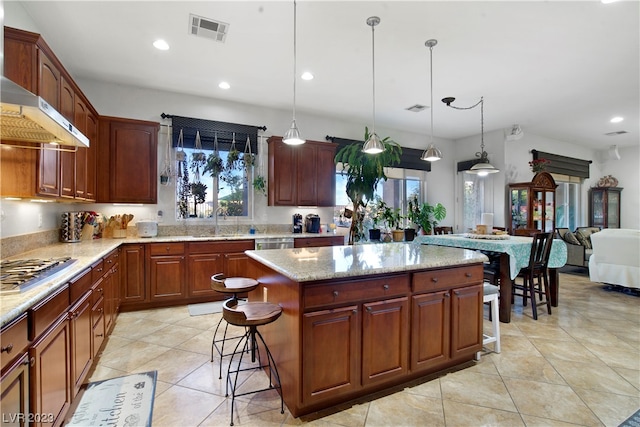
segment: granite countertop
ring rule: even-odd
[[[333,236],[328,233],[275,233],[273,234],[246,234],[199,236],[161,236],[149,238],[137,237],[130,237],[119,239],[104,238],[74,243],[56,243],[6,258],[6,260],[17,259],[70,257],[77,260],[73,265],[50,281],[46,281],[30,290],[20,293],[0,295],[0,327],[4,326],[41,301],[59,289],[72,278],[122,244],[139,243],[184,242],[213,241],[225,241],[255,239],[270,237],[291,237],[295,238],[324,237]]]
[[[403,242],[402,243],[366,244],[358,245],[292,249],[278,249],[266,251],[246,251],[247,255],[291,279],[298,282],[306,282],[338,278],[343,278],[390,273],[398,273],[432,268],[481,263],[489,260],[486,256],[476,251],[449,247],[442,247]]]

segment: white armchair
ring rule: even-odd
[[[599,282],[633,288],[640,288],[640,230],[630,229],[605,229],[590,236],[593,248],[593,253],[589,260],[589,271],[590,281]]]

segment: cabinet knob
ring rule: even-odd
[[[31,366],[32,368],[35,364],[35,357],[31,357],[29,361],[30,368]]]
[[[339,292],[334,290],[333,292],[333,296],[336,297],[339,295]]]
[[[22,364],[23,365],[30,365],[30,361],[31,360],[27,359],[23,361]]]
[[[372,308],[373,307],[369,306],[367,307],[366,308],[367,312],[371,313],[372,312]]]
[[[97,334],[94,336],[98,337],[102,337],[104,335],[102,334]]]
[[[352,312],[355,316],[357,313],[357,309],[353,309]]]
[[[8,355],[13,349],[13,345],[11,342],[9,345],[1,347],[0,350],[0,352],[6,352]]]
[[[107,263],[111,264],[113,262],[110,258],[108,261],[107,259]]]
[[[170,251],[170,247],[167,246],[166,249],[167,253],[168,252]]]
[[[102,266],[101,268],[98,268],[97,270],[98,272],[102,272],[103,270]]]
[[[104,309],[103,308],[99,308],[97,311],[100,313],[102,313]]]
[[[100,288],[96,290],[98,291],[96,292],[103,293],[103,288]]]
[[[454,291],[454,294],[457,296],[461,295],[460,294],[460,292],[458,291]]]
[[[433,277],[431,278],[432,282],[436,283],[438,282],[438,278],[437,277]]]
[[[446,298],[449,298],[450,296],[450,295],[448,292],[444,294],[445,299]]]
[[[472,277],[472,274],[468,272],[467,273],[466,271],[465,276],[468,278]]]
[[[389,285],[388,284],[384,284],[383,287],[384,290],[388,290],[389,289]]]

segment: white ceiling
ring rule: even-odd
[[[429,105],[429,50],[425,46],[426,39],[436,38],[439,44],[433,49],[434,135],[454,139],[480,134],[480,110],[464,111],[449,109],[439,100],[447,95],[458,98],[454,105],[470,106],[484,96],[485,132],[507,128],[519,123],[525,132],[600,149],[616,144],[621,147],[639,144],[640,96],[640,13],[638,0],[603,5],[600,1],[439,1],[297,1],[297,65],[298,73],[309,70],[316,76],[312,81],[297,80],[297,111],[358,121],[371,127],[372,115],[372,36],[365,19],[376,14],[382,21],[375,29],[376,119],[377,126],[429,134],[429,109],[416,113],[404,110],[415,103]],[[22,1],[23,6],[54,51],[75,78],[90,78],[291,110],[293,94],[293,1],[110,1]],[[225,44],[188,35],[189,13],[230,23]],[[157,38],[164,38],[172,47],[167,51],[157,51],[151,44]],[[216,87],[223,79],[232,85],[226,92]],[[618,124],[608,123],[612,116],[623,116],[625,120]],[[604,136],[608,132],[626,130],[626,135]]]

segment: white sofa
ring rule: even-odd
[[[599,282],[633,288],[640,288],[640,230],[630,229],[605,229],[591,235],[591,241],[593,248],[593,253],[589,260],[589,271],[590,281]]]

